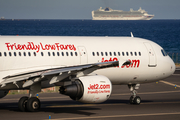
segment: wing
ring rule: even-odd
[[[50,80],[49,84],[53,84],[59,82],[64,79],[70,76],[75,75],[78,77],[81,76],[89,74],[98,69],[101,69],[110,67],[114,67],[119,66],[119,61],[114,61],[110,62],[106,62],[100,63],[89,64],[74,66],[64,67],[49,69],[47,69],[35,71],[24,73],[17,74],[15,75],[11,75],[4,77],[2,82],[0,83],[1,87],[4,87],[8,85],[8,84],[12,84],[16,85],[17,88],[26,88],[34,84],[35,83],[45,80],[47,80],[47,78],[50,78]]]

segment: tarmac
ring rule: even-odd
[[[129,104],[129,99],[131,95],[127,85],[113,85],[113,89],[111,97],[107,101],[103,103],[97,104],[85,104],[72,100],[67,96],[62,95],[58,93],[45,93],[39,94],[39,98],[41,102],[41,107],[40,111],[36,112],[20,112],[18,108],[18,100],[23,96],[28,96],[26,95],[8,95],[0,100],[0,120],[50,120],[48,119],[55,120],[73,120],[73,119],[77,120],[82,119],[82,120],[86,119],[88,120],[93,119],[102,120],[100,119],[107,120],[117,120],[121,119],[126,120],[145,120],[143,119],[150,120],[158,120],[163,119],[168,120],[180,120],[180,71],[178,68],[173,75],[165,79],[158,82],[149,83],[145,84],[141,84],[140,88],[138,91],[138,96],[140,96],[142,101],[140,105],[133,105]]]

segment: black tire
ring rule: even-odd
[[[24,96],[25,97],[21,97],[18,103],[18,108],[19,106],[20,111],[24,112],[27,111],[26,107],[28,99],[28,97]]]
[[[134,104],[133,96],[131,96],[129,100],[130,104]]]
[[[134,99],[134,103],[137,105],[139,105],[141,102],[141,98],[138,96],[137,95]]]
[[[30,112],[38,111],[40,108],[40,100],[39,99],[35,97],[32,97],[28,100],[27,105],[27,110]]]

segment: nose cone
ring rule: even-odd
[[[174,73],[176,68],[175,64],[172,59],[168,56],[167,56],[164,62],[163,60],[162,63],[163,63],[161,67],[163,73],[162,78],[162,79],[166,78],[170,76]]]
[[[175,64],[171,58],[170,57],[171,61],[170,66],[171,66],[170,73],[171,75],[175,72],[176,68]]]
[[[168,55],[167,63],[166,72],[168,76],[172,75],[175,71],[176,67],[174,62]]]

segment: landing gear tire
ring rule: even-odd
[[[134,104],[139,105],[141,102],[141,98],[138,96],[137,95],[134,99]]]
[[[26,106],[28,111],[31,112],[38,111],[40,108],[40,100],[39,99],[35,97],[33,97],[29,98],[29,100],[27,102],[27,106]]]
[[[141,84],[129,84],[128,86],[131,92],[132,92],[132,97],[131,95],[129,102],[130,100],[130,104],[134,104],[139,105],[141,102],[141,98],[139,96],[135,96],[137,95],[137,91],[135,90],[139,89],[140,85]]]
[[[129,102],[131,103],[129,104],[134,104],[134,100],[132,99],[135,97],[131,96]]]
[[[28,97],[21,97],[18,103],[18,108],[19,106],[20,111],[24,112],[27,111],[26,107],[28,99]]]
[[[139,96],[133,97],[135,96],[131,96],[129,102],[131,103],[129,104],[134,104],[139,105],[141,102],[141,98]]]

